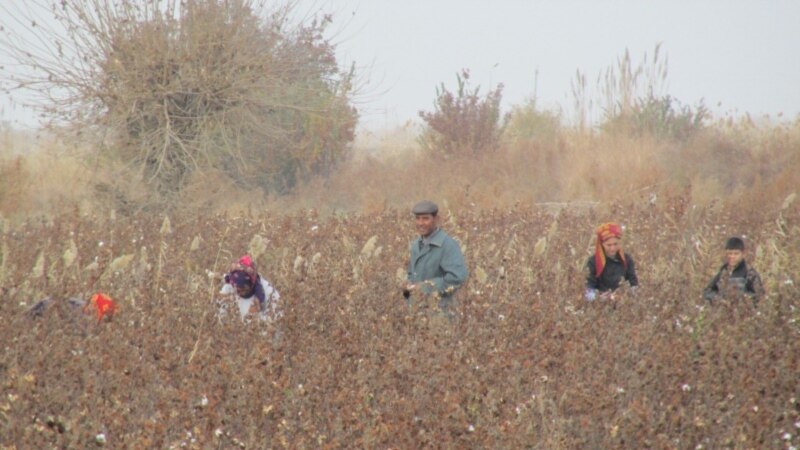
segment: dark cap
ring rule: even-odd
[[[424,200],[414,205],[412,212],[415,215],[422,215],[427,214],[436,215],[438,212],[438,206],[433,202],[428,200]]]
[[[738,237],[731,237],[726,241],[725,248],[727,250],[736,250],[745,251],[745,245],[744,240]]]

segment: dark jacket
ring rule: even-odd
[[[727,264],[723,265],[704,290],[703,297],[711,303],[715,300],[722,298],[727,298],[744,295],[750,298],[756,303],[764,296],[765,292],[760,276],[754,268],[748,266],[743,259],[732,271],[728,270]]]
[[[635,269],[635,263],[633,259],[629,254],[625,253],[624,256],[627,264],[623,266],[622,259],[606,258],[606,264],[600,276],[596,276],[596,267],[594,255],[588,258],[586,265],[587,277],[586,288],[603,292],[619,288],[620,284],[623,280],[627,280],[631,287],[638,286],[638,279]]]

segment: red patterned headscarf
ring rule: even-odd
[[[254,286],[257,282],[258,274],[254,263],[250,255],[244,255],[236,262],[232,264],[231,269],[231,273],[235,273],[237,272],[245,274],[250,280]]]
[[[603,272],[606,262],[606,258],[605,253],[602,247],[602,243],[611,238],[622,238],[622,229],[618,223],[605,223],[596,228],[596,236],[595,263],[596,269],[595,276],[599,277]],[[624,266],[628,267],[624,257],[624,253],[620,247],[618,254]]]
[[[232,264],[230,272],[226,276],[225,281],[236,286],[241,286],[242,283],[249,284],[254,287],[253,293],[258,299],[261,306],[261,310],[264,311],[266,300],[266,294],[263,286],[260,281],[260,277],[257,271],[255,264],[250,255],[244,255],[236,262]]]

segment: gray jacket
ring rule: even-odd
[[[459,244],[441,229],[436,229],[427,240],[426,244],[421,236],[410,243],[410,258],[408,270],[408,279],[411,283],[418,284],[421,291],[427,294],[437,293],[443,299],[448,298],[467,280],[468,272]]]

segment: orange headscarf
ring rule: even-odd
[[[112,317],[116,311],[117,308],[115,302],[106,294],[98,292],[92,296],[89,302],[83,307],[85,312],[90,306],[95,308],[95,311],[97,316],[98,322],[102,320],[104,316]]]
[[[605,253],[602,247],[602,243],[607,240],[614,237],[618,239],[622,237],[622,229],[618,223],[605,223],[596,228],[596,234],[595,265],[596,267],[595,276],[599,277],[603,272],[606,262],[606,258]],[[624,267],[628,267],[621,247],[618,253]]]

